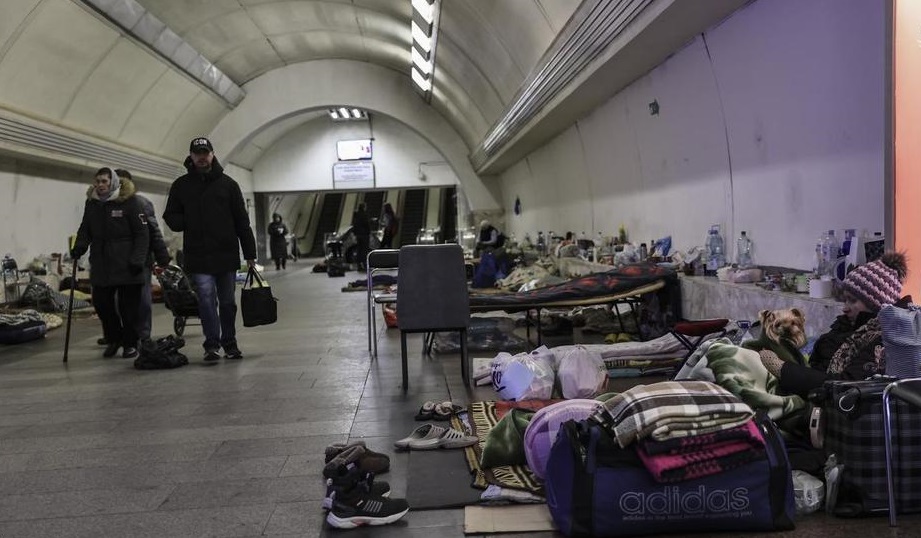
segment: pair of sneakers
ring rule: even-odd
[[[224,358],[235,360],[243,359],[243,353],[235,344],[233,345],[224,346]],[[220,360],[221,356],[218,349],[205,350],[203,360],[206,362],[215,362]]]
[[[405,499],[389,499],[391,489],[388,483],[383,481],[375,481],[373,473],[362,471],[356,463],[338,466],[334,472],[325,471],[327,489],[326,496],[323,501],[323,508],[328,511],[326,522],[334,528],[348,529],[364,526],[376,526],[389,524],[398,521],[408,512],[409,506]]]
[[[114,357],[122,346],[117,343],[107,343],[104,351],[103,352],[103,357],[108,358]],[[126,359],[135,358],[138,356],[138,351],[136,347],[124,347],[121,357]]]

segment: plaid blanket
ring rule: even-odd
[[[621,447],[625,448],[634,442],[649,437],[661,440],[706,434],[739,426],[750,420],[754,413],[750,407],[735,396],[718,385],[701,381],[671,381],[645,385],[638,385],[605,402],[604,409],[595,415],[596,419],[612,433]]]
[[[748,463],[763,456],[764,439],[754,421],[749,420],[744,426],[697,436],[661,441],[645,440],[638,443],[637,452],[643,463],[657,481],[665,483],[691,479],[719,473]]]

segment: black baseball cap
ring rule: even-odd
[[[203,152],[213,152],[213,147],[211,143],[207,138],[203,137],[195,137],[190,143],[190,147],[189,149],[190,153]]]

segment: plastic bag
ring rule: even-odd
[[[574,346],[555,353],[558,364],[557,374],[559,379],[563,397],[567,399],[588,399],[604,391],[606,385],[607,377],[602,356],[596,351],[590,351],[582,346]]]
[[[553,353],[543,346],[531,352],[514,355],[504,352],[499,353],[491,362],[493,387],[502,399],[515,401],[531,399],[551,399],[555,378]]]
[[[794,470],[792,473],[796,515],[805,515],[813,513],[819,510],[824,501],[825,493],[825,486],[822,481],[806,472],[799,470]]]

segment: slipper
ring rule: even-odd
[[[452,428],[445,428],[438,426],[433,426],[423,438],[411,440],[408,444],[408,448],[412,450],[431,450],[443,448],[446,449],[461,448],[473,445],[478,441],[477,437],[466,435],[462,432]]]
[[[419,421],[423,421],[432,420],[433,418],[436,406],[436,402],[432,401],[425,401],[415,416],[415,420]]]
[[[396,449],[409,449],[411,442],[425,440],[433,438],[437,439],[443,432],[444,429],[433,425],[434,424],[425,424],[418,427],[408,436],[393,443]],[[437,429],[438,431],[433,433],[432,429]]]
[[[448,421],[454,415],[466,411],[466,408],[462,406],[449,401],[445,401],[436,405],[434,409],[433,419],[439,421]]]

